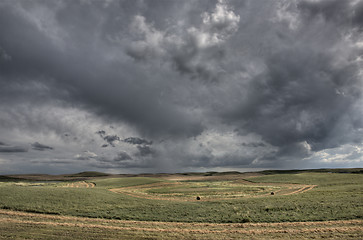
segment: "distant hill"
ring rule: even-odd
[[[4,175],[0,175],[0,182],[17,181],[76,181],[84,180],[92,178],[105,177],[119,178],[126,177],[166,177],[182,175],[183,176],[204,176],[208,177],[229,176],[233,176],[243,174],[249,174],[236,171],[220,172],[209,171],[211,172],[196,172],[174,173],[169,173],[127,174],[111,174],[94,171],[85,171],[79,173],[59,175],[35,174]],[[343,173],[363,174],[363,168],[340,168],[338,169],[311,169],[279,170],[266,170],[258,172],[253,172],[253,174],[271,175],[274,174],[295,174],[307,172],[326,173]]]
[[[0,182],[12,182],[17,181],[24,180],[26,179],[12,177],[10,176],[0,175]]]
[[[74,174],[64,175],[66,177],[100,177],[109,176],[110,174],[100,172],[92,171],[84,171],[86,172],[82,172]]]
[[[363,174],[363,168],[340,168],[338,169],[313,169],[295,170],[267,170],[259,172],[259,173],[267,175],[274,174],[295,174],[304,172],[308,172],[327,173],[348,173]]]

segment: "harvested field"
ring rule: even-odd
[[[272,195],[291,195],[305,192],[313,189],[316,185],[289,184],[269,183],[255,183],[244,179],[240,179],[240,176],[186,176],[187,177],[169,178],[169,182],[164,182],[140,185],[136,186],[109,189],[111,192],[126,194],[130,196],[147,199],[157,200],[178,201],[220,201],[229,199],[263,197],[271,196],[271,192],[275,193]],[[200,200],[195,199],[197,195],[202,195]]]
[[[235,222],[251,221],[256,222],[303,221],[352,219],[361,217],[361,191],[358,191],[363,179],[361,175],[353,174],[301,173],[302,174],[257,176],[259,174],[235,174],[208,176],[200,175],[196,176],[172,175],[163,175],[157,178],[143,176],[143,177],[94,178],[89,180],[66,182],[46,181],[42,182],[22,181],[7,181],[0,183],[0,207],[11,209],[72,215],[126,219],[162,221]],[[156,208],[159,214],[153,215]]]
[[[363,220],[357,220],[330,221],[322,222],[306,222],[284,223],[254,223],[232,224],[194,223],[181,223],[136,221],[112,220],[59,216],[20,212],[5,210],[0,210],[0,239],[13,238],[17,238],[29,234],[28,236],[37,236],[37,239],[44,239],[56,236],[62,239],[70,239],[73,237],[82,236],[82,239],[118,239],[122,238],[137,239],[146,238],[157,239],[161,238],[186,239],[239,239],[243,236],[244,239],[269,239],[274,238],[279,239],[284,238],[305,239],[314,236],[314,238],[345,239],[358,239],[363,237]],[[32,229],[35,229],[38,233],[32,232]],[[15,228],[17,231],[8,231]]]
[[[80,188],[91,188],[95,187],[95,184],[91,182],[88,182],[83,181],[79,182],[76,182],[70,183],[66,185],[65,186],[65,187]]]

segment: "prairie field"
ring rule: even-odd
[[[2,176],[0,184],[0,239],[24,239],[51,239],[55,236],[62,239],[239,239],[284,239],[288,238],[301,239],[325,238],[330,239],[363,239],[363,174],[352,173],[300,171],[295,172],[228,173],[170,174],[129,176],[100,174],[92,175],[83,174],[66,177],[53,177],[20,176]]]

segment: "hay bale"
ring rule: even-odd
[[[276,193],[272,192],[271,191],[271,195],[274,195]]]
[[[201,199],[198,195],[196,198],[196,200],[200,200]]]

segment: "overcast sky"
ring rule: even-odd
[[[115,173],[168,172],[222,170],[357,167],[363,166],[363,0],[233,0],[227,1],[149,0],[0,0],[0,174],[19,173],[69,173],[90,170]]]

